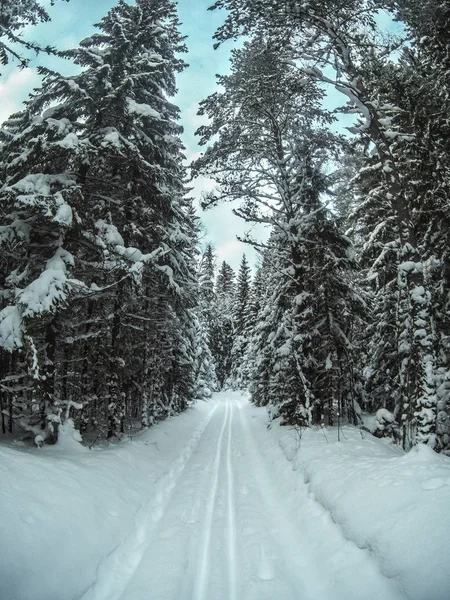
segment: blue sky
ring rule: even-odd
[[[183,138],[188,160],[194,159],[200,151],[194,133],[202,121],[197,115],[199,101],[216,90],[215,73],[225,74],[229,69],[228,62],[230,44],[213,51],[212,35],[224,18],[223,12],[206,10],[213,0],[179,0],[178,6],[182,33],[187,36],[188,54],[184,57],[189,66],[178,78],[179,93],[175,99],[176,104],[180,107],[182,124],[185,130]],[[45,0],[52,22],[28,28],[25,35],[31,39],[65,49],[76,46],[79,41],[94,31],[93,25],[115,4],[114,0],[72,0],[68,3],[58,0],[54,8]],[[203,245],[210,241],[216,249],[219,261],[226,260],[236,269],[244,251],[253,263],[256,259],[253,249],[236,241],[236,235],[242,235],[249,226],[232,214],[228,204],[206,212],[198,210],[205,228],[202,238]],[[19,108],[22,101],[34,87],[39,85],[39,78],[32,65],[30,69],[20,70],[14,64],[1,70],[0,85],[0,123]],[[34,62],[57,68],[65,74],[74,73],[74,67],[69,62],[42,55]],[[205,179],[195,182],[192,194],[199,200],[202,191],[212,187],[214,183]]]

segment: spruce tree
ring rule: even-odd
[[[77,75],[67,78],[46,69],[44,85],[27,103],[24,111],[9,121],[2,135],[1,163],[4,185],[1,191],[3,228],[2,249],[9,258],[2,277],[4,305],[0,318],[3,351],[19,350],[24,356],[19,365],[27,364],[33,398],[20,400],[21,412],[30,415],[20,423],[47,441],[56,441],[57,425],[78,398],[76,418],[84,432],[98,438],[119,435],[141,419],[144,425],[185,408],[194,395],[194,360],[196,287],[194,250],[195,242],[191,206],[185,199],[178,109],[168,100],[176,91],[174,74],[185,66],[177,54],[184,49],[173,2],[140,0],[133,6],[120,1],[98,25],[100,32],[84,40],[79,47],[64,54],[84,69]]]
[[[294,0],[290,2],[267,0],[218,0],[211,8],[228,8],[227,20],[215,35],[218,42],[244,34],[270,35],[272,42],[280,48],[289,48],[291,63],[296,64],[306,77],[334,87],[348,98],[347,110],[359,113],[362,117],[352,131],[362,135],[375,158],[375,168],[382,178],[383,197],[389,204],[389,217],[395,230],[397,284],[401,297],[399,305],[399,344],[400,350],[398,376],[401,393],[406,400],[402,409],[403,442],[406,447],[421,441],[439,449],[444,427],[437,423],[445,421],[448,404],[448,383],[444,383],[448,369],[442,362],[441,354],[446,354],[443,340],[436,341],[440,336],[436,331],[434,313],[437,302],[428,260],[424,257],[421,233],[416,225],[418,214],[424,208],[411,198],[408,182],[417,181],[418,163],[409,162],[415,177],[406,169],[401,148],[413,131],[402,128],[400,103],[386,101],[372,84],[371,75],[372,64],[386,61],[390,53],[401,45],[401,40],[379,36],[377,21],[379,9],[385,7],[395,9],[413,31],[422,34],[415,38],[427,56],[427,64],[442,93],[442,103],[437,115],[446,113],[442,109],[448,96],[448,8],[440,2],[423,3],[396,1],[338,2],[331,0],[324,3],[315,1],[304,3]],[[428,185],[427,191],[432,198],[433,185]],[[425,120],[431,128],[433,119],[429,116]],[[330,75],[329,66],[335,70]]]
[[[323,127],[333,120],[319,105],[323,94],[316,85],[301,78],[283,53],[268,40],[258,38],[233,53],[231,75],[218,78],[225,91],[210,96],[200,107],[211,118],[211,123],[199,129],[203,144],[216,134],[218,138],[194,164],[194,169],[215,178],[219,184],[206,201],[211,205],[223,200],[241,199],[241,205],[234,212],[249,222],[272,225],[272,234],[265,251],[269,276],[264,282],[267,292],[259,319],[257,338],[251,349],[257,349],[251,387],[253,400],[258,404],[270,404],[282,414],[286,423],[308,424],[321,419],[323,412],[332,423],[335,404],[344,409],[354,418],[352,378],[352,345],[347,337],[351,312],[360,310],[361,300],[350,288],[346,273],[354,264],[350,241],[342,235],[323,203],[322,197],[327,193],[329,185],[323,166],[330,158],[339,141]]]
[[[448,370],[445,346],[446,332],[446,278],[448,222],[445,200],[449,179],[445,168],[439,167],[448,150],[445,120],[436,118],[442,108],[438,93],[431,90],[429,69],[422,69],[423,55],[408,47],[397,62],[373,62],[371,76],[371,90],[381,103],[398,107],[398,112],[391,120],[391,152],[402,175],[403,193],[411,209],[410,225],[416,238],[420,262],[405,261],[400,240],[400,234],[384,179],[378,168],[378,161],[373,157],[366,157],[364,168],[358,178],[364,200],[356,213],[361,233],[365,230],[364,261],[368,267],[373,295],[375,318],[369,363],[367,367],[368,380],[367,395],[376,406],[390,409],[401,428],[403,446],[408,447],[421,437],[440,450],[448,445],[448,390],[446,382]],[[416,298],[404,281],[418,271],[425,285]],[[414,304],[422,295],[421,308],[414,320]],[[429,320],[433,325],[428,335],[424,324]],[[432,399],[434,408],[426,400],[427,395]],[[420,343],[421,353],[415,346]]]
[[[251,282],[251,272],[245,253],[242,258],[237,276],[233,310],[233,343],[231,351],[231,363],[230,384],[237,389],[245,389],[248,385],[248,374],[246,371],[244,359],[249,341],[250,333],[250,304]]]
[[[215,288],[215,278],[216,258],[212,247],[209,243],[202,255],[200,263],[198,276],[199,280],[199,312],[210,336],[216,312],[216,304],[217,298]]]
[[[210,336],[210,344],[211,350],[215,363],[219,389],[223,389],[226,384],[231,372],[231,353],[233,342],[233,319],[232,314],[235,285],[234,281],[235,277],[234,271],[226,261],[223,261],[216,278],[215,287],[216,302],[214,307],[215,315],[212,324]]]

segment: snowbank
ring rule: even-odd
[[[98,569],[102,557],[111,557],[136,526],[137,514],[141,511],[150,520],[170,491],[172,482],[189,457],[210,413],[206,404],[201,402],[181,415],[171,418],[139,436],[109,448],[87,449],[76,441],[76,433],[68,426],[62,433],[61,443],[56,446],[31,449],[15,445],[0,445],[0,600],[66,600],[83,597],[98,579]],[[96,589],[93,598],[112,598],[107,590]]]
[[[425,445],[419,445],[408,453],[403,453],[400,449],[355,428],[345,427],[341,433],[341,441],[337,442],[337,430],[333,428],[309,430],[299,433],[273,423],[271,429],[273,442],[277,442],[292,468],[307,485],[311,495],[328,511],[331,517],[341,528],[345,537],[374,554],[384,575],[399,581],[406,597],[412,600],[448,600],[450,596],[450,458],[435,453]]]

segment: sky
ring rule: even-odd
[[[229,55],[232,42],[227,43],[214,51],[212,36],[225,17],[224,11],[207,11],[213,0],[178,0],[178,7],[182,34],[187,36],[188,54],[183,56],[189,67],[177,77],[178,93],[174,100],[181,110],[181,123],[184,128],[183,140],[188,164],[205,149],[198,146],[195,132],[205,119],[197,115],[199,102],[217,89],[215,75],[229,73]],[[50,0],[42,0],[52,18],[51,22],[28,28],[23,32],[25,36],[44,45],[48,44],[64,49],[75,47],[83,39],[95,31],[94,25],[115,4],[115,0],[57,0],[55,6],[50,6]],[[223,204],[205,212],[198,206],[198,212],[203,224],[201,242],[203,249],[208,242],[214,246],[219,264],[225,259],[234,269],[238,268],[243,252],[248,256],[251,265],[255,266],[258,257],[253,247],[238,242],[236,235],[243,236],[250,226],[233,214],[231,204]],[[31,68],[19,70],[16,63],[0,69],[0,124],[12,113],[20,109],[21,103],[40,81],[35,68],[38,61],[67,75],[75,73],[74,65],[67,61],[40,54],[31,64]],[[198,205],[202,192],[214,188],[214,182],[203,178],[195,181],[191,192]],[[391,15],[380,10],[378,24],[398,34],[399,25],[393,24]],[[328,93],[326,104],[328,108],[335,108],[345,103],[343,96],[334,90]],[[350,125],[352,117],[346,116],[339,117],[336,128],[343,132],[343,127]],[[259,226],[251,231],[253,238],[267,237],[267,232]]]
[[[230,42],[214,51],[212,37],[217,27],[224,21],[224,11],[207,11],[213,0],[179,0],[178,5],[182,34],[187,36],[188,54],[183,57],[190,66],[177,79],[179,92],[174,100],[181,110],[181,123],[184,128],[183,140],[188,162],[197,157],[202,150],[197,143],[195,131],[204,121],[197,114],[199,102],[216,90],[215,75],[229,72],[229,60]],[[25,29],[24,34],[27,38],[63,49],[74,47],[96,29],[92,26],[115,4],[114,0],[71,0],[67,3],[63,0],[58,0],[55,6],[50,7],[50,0],[44,0],[53,21]],[[227,204],[205,212],[198,208],[204,228],[201,237],[202,247],[211,242],[216,252],[219,263],[226,260],[234,269],[238,268],[243,253],[246,253],[252,264],[256,263],[257,257],[253,248],[238,241],[235,235],[243,235],[248,228],[248,224],[232,214],[231,206]],[[66,61],[42,55],[31,63],[31,67],[20,71],[15,63],[1,69],[0,84],[0,123],[21,107],[21,103],[40,81],[35,68],[38,63],[55,68],[68,75],[75,72],[73,65]],[[213,187],[215,183],[205,178],[195,182],[191,193],[198,202],[202,192]]]

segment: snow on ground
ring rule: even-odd
[[[68,426],[60,445],[36,450],[9,444],[0,445],[0,600],[384,600],[449,600],[450,580],[448,557],[450,553],[450,461],[422,446],[407,454],[351,427],[344,428],[342,441],[337,443],[335,429],[300,432],[273,423],[269,429],[265,410],[253,407],[238,393],[221,393],[137,437],[110,448],[87,449],[76,443]]]
[[[270,443],[277,441],[294,472],[298,472],[307,487],[309,497],[318,502],[340,528],[344,536],[373,556],[385,576],[399,583],[405,597],[416,600],[450,600],[450,458],[435,453],[425,445],[420,445],[407,453],[392,445],[354,427],[344,427],[341,431],[341,441],[337,442],[337,428],[306,430],[301,435],[292,429],[289,436],[273,423]]]

